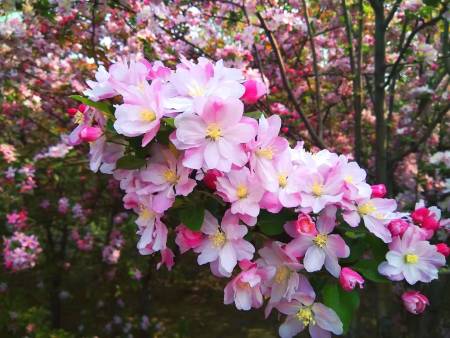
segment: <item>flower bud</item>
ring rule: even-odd
[[[409,223],[402,219],[394,219],[396,220],[392,220],[388,225],[388,228],[392,235],[393,236],[402,236],[403,234],[409,226]]]
[[[87,110],[88,108],[88,106],[84,104],[80,104],[78,107],[78,110],[84,114]]]
[[[425,218],[428,217],[430,212],[429,211],[427,208],[421,207],[423,208],[416,209],[415,211],[411,213],[411,217],[414,223],[417,224],[422,224]]]
[[[208,188],[212,190],[216,190],[216,186],[217,178],[222,176],[223,175],[221,171],[214,169],[212,169],[207,171],[203,179],[203,181]]]
[[[67,110],[67,114],[68,113],[70,117],[74,117],[75,115],[78,111],[78,109],[76,108],[68,108]]]
[[[435,215],[431,215],[429,216],[424,218],[424,219],[421,225],[422,227],[428,230],[436,231],[439,227],[439,221],[433,216]]]
[[[311,217],[307,214],[301,213],[303,214],[299,214],[298,218],[295,222],[295,227],[298,233],[301,234],[316,234],[317,230],[314,222]]]
[[[364,284],[364,278],[358,273],[350,268],[344,267],[343,269],[342,267],[339,277],[339,281],[342,288],[346,291],[352,291],[358,283],[360,288],[363,288]]]
[[[371,186],[372,192],[372,198],[382,198],[386,195],[387,191],[385,185],[383,184],[376,184],[378,185],[373,185]]]
[[[428,304],[429,306],[429,301],[427,297],[420,293],[421,292],[410,290],[412,291],[405,291],[401,297],[405,308],[409,312],[413,314],[418,314],[422,313],[425,309]]]
[[[88,142],[92,142],[96,140],[101,136],[102,132],[101,128],[97,127],[91,127],[85,126],[80,132],[80,139],[83,141]]]
[[[256,103],[259,99],[261,97],[267,93],[267,89],[265,84],[263,82],[256,80],[247,80],[244,84],[245,90],[244,94],[241,98],[244,103],[248,104],[252,104]]]
[[[438,252],[447,257],[450,255],[450,249],[446,243],[439,243],[435,245]]]

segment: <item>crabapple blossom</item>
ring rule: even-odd
[[[447,257],[450,255],[450,249],[446,243],[439,243],[435,245],[438,252]]]
[[[362,218],[365,226],[369,231],[386,243],[389,243],[393,240],[390,232],[386,226],[394,216],[393,212],[396,208],[397,205],[394,199],[387,199],[375,198],[373,199],[369,199],[358,201],[358,206],[353,208],[353,210],[343,211],[343,219],[351,226],[354,227],[358,226]]]
[[[388,224],[388,228],[391,233],[392,236],[402,236],[403,234],[407,229],[410,225],[406,220],[402,219],[394,219]]]
[[[287,245],[286,250],[292,255],[296,257],[303,257],[303,263],[306,271],[311,272],[320,271],[324,264],[325,267],[333,276],[338,277],[341,269],[338,262],[338,258],[344,258],[348,257],[350,253],[350,249],[345,243],[341,236],[334,234],[330,234],[333,230],[335,226],[334,222],[327,222],[320,215],[316,225],[317,231],[310,233],[304,233],[300,234]]]
[[[291,301],[284,301],[277,305],[276,307],[279,311],[287,316],[286,321],[279,327],[279,334],[281,338],[292,338],[302,331],[307,327],[312,338],[330,337],[330,332],[340,336],[343,332],[343,325],[340,319],[334,310],[320,303],[314,302],[315,298],[315,294],[312,288],[309,292],[301,290],[305,287],[301,287],[299,290],[311,295],[306,297],[300,293],[294,294]]]
[[[153,209],[160,213],[166,211],[173,203],[176,195],[181,195],[186,196],[192,192],[196,184],[195,180],[188,177],[192,170],[183,166],[181,158],[177,158],[173,152],[167,148],[156,146],[153,149],[153,157],[145,169],[141,171],[140,175],[141,181],[151,183],[145,191],[156,194],[153,199]]]
[[[410,226],[405,232],[402,237],[396,236],[389,245],[389,251],[386,255],[386,261],[380,264],[378,268],[379,273],[386,276],[390,279],[396,281],[404,279],[412,285],[419,281],[427,283],[438,278],[438,268],[442,267],[445,263],[445,256],[438,252],[435,246],[424,240],[419,237],[413,226]]]
[[[176,231],[177,233],[175,241],[179,248],[182,254],[191,249],[194,249],[201,245],[204,238],[205,237],[203,233],[199,231],[194,231],[188,228],[185,225],[181,224],[177,226]]]
[[[429,304],[429,301],[427,297],[419,292],[417,291],[411,290],[403,293],[401,297],[404,306],[407,311],[413,314],[418,314],[422,313]]]
[[[243,148],[243,144],[250,141],[255,135],[255,129],[249,124],[244,122],[243,118],[243,106],[242,102],[236,99],[230,99],[226,101],[218,97],[209,97],[205,103],[200,114],[186,113],[178,115],[175,119],[175,127],[177,128],[171,139],[179,150],[185,150],[183,161],[183,165],[189,168],[196,169],[204,168],[209,169],[216,169],[225,172],[230,171],[232,165],[243,166],[247,161],[247,156]]]
[[[281,126],[281,118],[277,115],[273,115],[267,119],[262,115],[259,120],[256,139],[247,145],[247,149],[251,151],[250,162],[250,166],[255,172],[258,177],[265,188],[270,191],[276,191],[279,186],[279,176],[275,170],[273,163],[288,149],[289,145],[286,139],[278,136]],[[281,165],[282,169],[287,169],[285,165]]]
[[[382,198],[386,195],[387,191],[386,186],[383,184],[378,184],[376,185],[372,185],[371,188],[371,198]]]
[[[241,98],[242,101],[247,104],[255,104],[261,97],[267,93],[267,89],[266,85],[262,82],[258,80],[251,79],[246,81],[245,81],[243,85],[245,87],[245,91],[244,94]]]
[[[211,268],[214,273],[220,276],[230,276],[238,261],[245,260],[251,260],[255,251],[254,246],[242,238],[249,232],[246,227],[236,222],[236,218],[228,212],[223,217],[220,227],[216,218],[210,213],[206,211],[201,231],[206,235],[201,244],[193,250],[200,254],[197,260],[200,265],[211,263]]]
[[[258,268],[257,264],[244,260],[238,263],[242,270],[236,277],[227,284],[224,290],[224,304],[230,304],[234,302],[238,310],[249,310],[252,308],[258,308],[262,306],[263,302],[263,281],[268,277],[265,270]]]
[[[260,249],[258,252],[261,258],[257,260],[257,264],[263,267],[268,271],[266,285],[270,290],[270,299],[269,303],[277,303],[283,299],[291,300],[298,287],[301,275],[297,272],[303,268],[303,267],[294,256],[291,255],[286,249],[285,244],[275,241]]]
[[[258,216],[260,209],[259,203],[263,197],[264,189],[260,186],[258,177],[250,172],[250,170],[246,167],[236,170],[232,170],[224,176],[217,178],[217,193],[227,202],[231,203],[231,212],[234,214],[248,215],[254,217]]]
[[[339,277],[339,281],[342,288],[346,291],[352,291],[358,284],[360,288],[363,288],[364,284],[364,278],[358,273],[350,268],[344,267],[343,269],[342,267]]]
[[[14,232],[12,236],[8,238],[4,238],[3,259],[6,268],[15,271],[19,271],[31,268],[35,266],[42,250],[37,237],[34,235],[27,235],[21,232]]]

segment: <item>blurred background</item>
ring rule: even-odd
[[[302,140],[312,151],[325,147],[336,152],[350,155],[368,171],[370,183],[384,183],[402,209],[412,209],[419,200],[440,207],[447,219],[449,208],[449,53],[449,2],[433,0],[298,0],[166,1],[134,0],[109,1],[3,0],[0,4],[0,240],[3,264],[0,268],[0,337],[182,337],[201,338],[230,337],[276,337],[280,320],[273,314],[266,320],[262,310],[245,312],[223,305],[223,289],[226,282],[213,277],[207,268],[197,266],[194,254],[177,255],[174,270],[156,269],[158,258],[139,255],[136,249],[136,227],[133,216],[123,209],[120,190],[112,176],[90,173],[87,161],[88,146],[70,147],[66,139],[74,125],[67,110],[79,104],[68,97],[86,90],[86,80],[93,78],[97,68],[131,55],[143,56],[151,61],[160,60],[171,67],[183,56],[194,59],[203,56],[243,69],[246,77],[262,79],[269,88],[269,95],[249,109],[279,115],[283,120],[282,132],[294,142]],[[448,270],[443,270],[439,280],[420,288],[432,304],[422,316],[415,316],[404,311],[398,298],[407,286],[376,285],[367,282],[362,294],[360,306],[347,337],[450,337],[450,294],[448,290]],[[447,242],[448,224],[440,233],[439,241]]]

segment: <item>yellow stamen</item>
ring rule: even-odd
[[[299,321],[302,322],[305,327],[309,325],[310,324],[314,325],[316,323],[315,322],[312,311],[309,307],[304,307],[306,308],[302,308],[297,312],[296,316]]]
[[[178,176],[177,176],[175,171],[168,169],[170,170],[166,170],[163,174],[164,177],[167,182],[172,184],[176,184],[179,178]]]
[[[84,120],[84,114],[82,112],[78,111],[74,116],[73,121],[74,119],[74,123],[78,124],[82,124]]]
[[[419,258],[418,255],[414,254],[406,254],[404,257],[404,259],[405,263],[409,264],[413,264],[417,263]]]
[[[146,122],[152,122],[156,119],[156,115],[152,110],[148,109],[143,109],[140,114],[141,120],[145,121]]]
[[[149,220],[153,218],[154,217],[154,213],[147,208],[145,207],[141,209],[139,216],[145,220]]]
[[[272,160],[274,155],[273,151],[270,147],[268,148],[263,148],[256,151],[257,156],[262,157],[269,160]]]
[[[325,234],[318,234],[313,240],[314,244],[320,248],[322,248],[326,246],[327,242],[327,235]]]
[[[362,215],[367,215],[372,213],[376,211],[376,207],[374,206],[372,202],[366,202],[358,207],[358,212]]]
[[[207,127],[206,132],[207,137],[208,137],[213,140],[216,141],[221,137],[222,137],[222,132],[220,127],[216,124],[212,124]]]
[[[349,175],[345,177],[344,180],[346,183],[353,183],[353,177]]]
[[[322,196],[323,192],[323,185],[319,183],[315,182],[314,183],[312,187],[312,193],[317,197],[318,197]]]
[[[247,197],[248,195],[248,191],[247,187],[243,185],[239,185],[236,190],[236,194],[239,199],[242,199]]]
[[[142,92],[144,92],[145,88],[145,82],[143,81],[141,82],[137,85],[138,89]]]
[[[290,274],[290,271],[286,266],[282,265],[277,268],[276,273],[274,278],[275,282],[279,284],[287,280]]]
[[[279,186],[282,188],[285,188],[287,184],[287,176],[282,174],[281,173],[278,177]]]
[[[216,248],[220,248],[225,244],[226,240],[224,233],[219,230],[217,230],[215,234],[211,238],[213,246]]]

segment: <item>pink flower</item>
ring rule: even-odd
[[[165,265],[168,270],[171,271],[175,263],[174,260],[175,255],[174,255],[173,251],[169,248],[164,248],[166,249],[161,250],[161,260],[157,265],[157,269],[161,269],[159,268],[163,265]]]
[[[181,224],[175,228],[177,234],[175,241],[179,248],[182,254],[191,249],[194,249],[201,245],[204,238],[204,234],[199,231],[194,231],[188,228],[185,225]]]
[[[220,227],[216,218],[206,211],[204,221],[201,230],[207,237],[205,238],[200,246],[194,249],[195,252],[200,253],[197,260],[199,265],[211,263],[211,268],[214,273],[220,276],[230,276],[238,261],[245,260],[252,260],[255,249],[252,244],[242,238],[247,234],[246,226],[238,224],[235,217],[227,212],[224,216]]]
[[[250,125],[243,122],[243,103],[236,99],[230,99],[226,101],[217,97],[210,97],[206,102],[200,116],[195,114],[180,114],[175,119],[176,130],[171,138],[178,149],[186,150],[182,164],[189,168],[195,169],[199,169],[203,167],[207,169],[217,169],[224,172],[230,171],[232,165],[243,166],[247,161],[247,156],[244,151],[242,144],[249,142],[255,135],[255,129]]]
[[[417,291],[411,290],[403,293],[401,297],[404,306],[407,311],[413,314],[419,314],[423,312],[424,312],[425,308],[430,304],[428,298],[424,295]]]
[[[167,148],[155,144],[152,150],[154,155],[146,168],[141,171],[140,176],[143,182],[151,183],[146,192],[156,193],[153,199],[153,209],[158,212],[161,213],[171,207],[177,195],[186,196],[190,194],[196,185],[196,181],[188,177],[192,170],[184,167],[181,162],[181,159],[177,159],[173,153]]]
[[[148,255],[153,253],[159,251],[166,249],[167,237],[168,231],[166,225],[159,220],[157,217],[153,225],[149,225],[139,230],[138,233],[141,237],[137,245],[137,247],[141,255]]]
[[[212,190],[216,190],[216,186],[217,178],[223,176],[223,173],[215,169],[211,169],[207,171],[204,176],[203,181],[208,188]]]
[[[371,188],[372,191],[371,198],[382,198],[386,195],[387,191],[387,190],[384,184],[379,184],[375,185],[372,185]]]
[[[447,257],[450,255],[450,249],[446,243],[439,243],[435,245],[438,252]]]
[[[278,241],[274,241],[260,249],[258,252],[261,258],[257,262],[258,264],[266,269],[268,274],[268,278],[265,285],[270,289],[270,299],[269,303],[275,304],[282,300],[282,299],[291,300],[298,287],[301,276],[297,271],[301,270],[303,267],[294,256],[290,255],[285,248],[284,244]]]
[[[273,115],[266,119],[263,115],[259,120],[258,130],[256,139],[248,144],[247,147],[251,152],[250,165],[261,181],[262,185],[269,191],[276,191],[279,186],[279,179],[274,167],[274,162],[278,160],[281,155],[288,149],[289,145],[286,139],[278,136],[281,126],[281,118],[277,115]],[[282,165],[281,169],[285,169],[286,165]]]
[[[269,211],[275,213],[279,212],[284,207],[289,208],[298,206],[300,203],[300,195],[292,177],[291,174],[293,170],[293,165],[291,159],[290,152],[285,150],[273,164],[273,171],[268,172],[266,173],[274,176],[266,176],[262,182],[267,182],[272,180],[277,181],[277,185],[267,184],[266,186],[269,190],[264,195],[260,205]]]
[[[349,268],[345,267],[341,269],[341,272],[339,276],[339,281],[342,288],[346,291],[352,291],[358,283],[360,288],[363,288],[364,284],[364,278],[359,274],[355,271]]]
[[[402,236],[409,226],[409,223],[406,221],[402,219],[394,219],[388,224],[388,228],[392,235],[393,236]]]
[[[245,91],[244,94],[241,98],[242,101],[247,104],[255,104],[259,99],[261,97],[267,93],[267,89],[266,85],[262,82],[257,80],[251,79],[244,82]]]
[[[338,258],[344,258],[348,257],[350,252],[349,248],[345,243],[341,236],[334,234],[330,234],[334,228],[334,222],[328,222],[324,220],[324,217],[319,217],[317,224],[317,233],[307,233],[301,234],[290,242],[287,246],[286,250],[295,257],[303,257],[303,263],[306,271],[310,272],[319,271],[325,264],[325,267],[333,276],[338,277],[341,269],[338,262]]]
[[[260,211],[259,203],[264,194],[264,190],[261,186],[260,182],[255,175],[251,174],[249,169],[246,166],[238,170],[232,170],[224,176],[217,178],[217,193],[227,202],[231,203],[231,212],[234,214],[248,215],[253,217],[257,217]]]
[[[275,307],[282,313],[287,315],[285,322],[279,327],[279,334],[281,338],[292,338],[302,331],[309,326],[309,332],[312,338],[319,338],[330,337],[330,332],[340,336],[343,332],[343,324],[335,311],[320,303],[314,302],[315,294],[313,290],[302,290],[306,287],[301,287],[300,292],[296,294],[290,302],[284,301]]]
[[[375,198],[373,199],[359,200],[357,208],[343,212],[343,218],[350,226],[355,227],[359,225],[361,218],[364,220],[364,224],[367,229],[376,236],[381,239],[386,243],[391,243],[392,237],[390,232],[386,226],[394,216],[393,212],[394,212],[397,206],[396,201],[392,199],[387,199]]]
[[[80,139],[85,142],[92,142],[98,139],[102,134],[102,129],[98,127],[94,127],[86,126],[80,130]]]
[[[125,152],[125,146],[116,143],[106,142],[105,136],[102,136],[95,141],[90,144],[89,161],[90,159],[90,170],[96,173],[99,169],[103,173],[107,174],[111,174],[116,167],[117,160],[123,156]]]
[[[114,123],[115,130],[120,134],[130,137],[134,137],[144,135],[141,146],[145,146],[154,138],[160,127],[160,120],[166,113],[163,107],[162,84],[159,80],[155,80],[149,85],[147,81],[142,82],[137,86],[132,86],[122,92],[125,103],[116,106],[115,114],[116,120]]]
[[[241,71],[237,69],[224,67],[222,59],[214,64],[210,61],[202,57],[198,59],[198,65],[182,57],[182,63],[177,66],[177,70],[169,78],[169,83],[174,93],[172,97],[167,100],[166,107],[179,112],[190,113],[195,112],[200,114],[201,108],[206,99],[211,96],[219,97],[225,101],[233,101],[240,98],[244,94],[245,88],[239,83],[243,78]]]
[[[445,257],[437,251],[436,247],[427,241],[421,239],[414,226],[410,226],[403,235],[402,237],[394,237],[393,241],[389,244],[389,251],[386,255],[386,262],[381,263],[378,268],[379,273],[386,276],[390,279],[396,281],[404,279],[411,285],[420,281],[426,283],[438,278],[438,268],[445,265]]]
[[[296,238],[303,234],[307,234],[316,235],[317,231],[316,226],[312,218],[308,214],[300,213],[296,221],[287,222],[284,226],[285,231],[292,237]]]
[[[328,205],[334,204],[340,201],[343,195],[342,186],[343,188],[343,182],[332,177],[328,178],[320,173],[320,171],[308,172],[304,172],[299,169],[295,176],[295,183],[299,187],[301,198],[300,206],[304,209],[311,210],[315,213],[318,213]]]
[[[92,101],[97,101],[115,96],[117,93],[114,89],[110,81],[110,75],[104,66],[100,66],[95,75],[96,81],[88,80],[86,82],[90,88],[85,90],[83,94],[89,97]]]
[[[239,265],[243,271],[238,274],[234,279],[227,284],[224,290],[224,304],[230,304],[234,302],[237,309],[246,311],[252,308],[260,308],[263,303],[262,283],[266,277],[265,271],[259,268],[256,263],[241,261]]]
[[[348,158],[346,156],[342,155],[338,157],[338,161],[329,173],[328,180],[336,180],[337,182],[342,181],[343,183],[343,190],[344,194],[343,196],[346,201],[351,201],[363,199],[368,199],[371,194],[371,190],[370,186],[366,182],[366,174],[365,170],[361,169],[356,162],[348,162]]]

